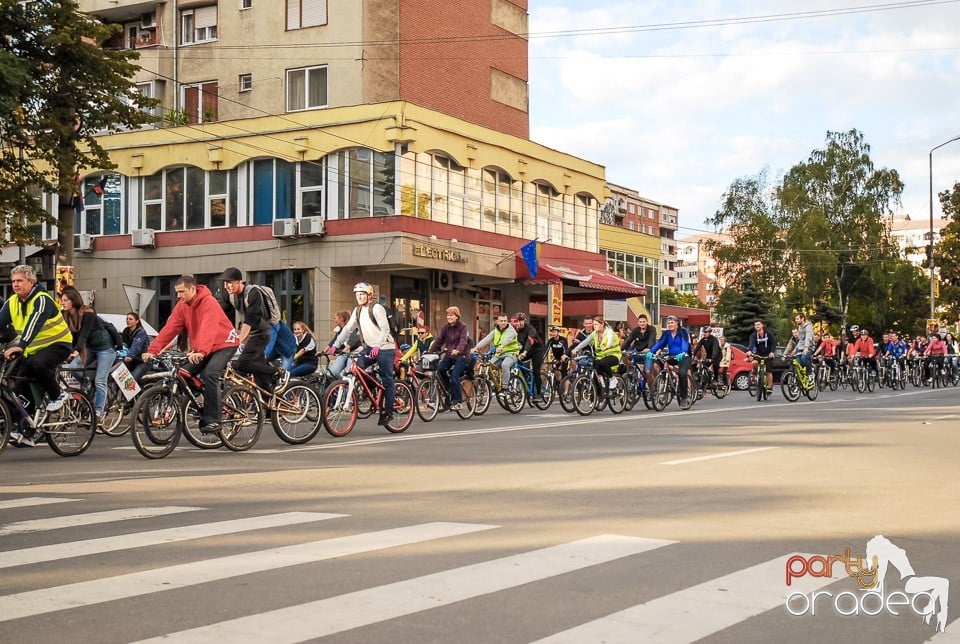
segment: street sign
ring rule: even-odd
[[[144,312],[149,305],[156,293],[155,289],[150,289],[124,284],[122,287],[131,309],[142,316]]]

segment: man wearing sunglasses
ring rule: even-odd
[[[401,362],[408,362],[416,356],[421,356],[427,352],[434,339],[427,326],[419,326],[417,329],[417,337],[414,341],[409,349],[401,358]]]

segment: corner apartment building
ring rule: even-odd
[[[394,309],[405,326],[421,323],[440,326],[446,306],[458,305],[474,335],[489,329],[496,312],[525,310],[558,294],[563,302],[640,295],[644,288],[607,271],[606,256],[599,251],[599,214],[605,191],[604,167],[533,143],[527,137],[526,0],[462,0],[454,4],[407,0],[177,0],[161,3],[121,0],[81,0],[81,8],[124,28],[115,45],[139,50],[143,69],[135,81],[164,102],[156,128],[101,137],[117,169],[92,172],[81,181],[85,209],[78,215],[75,238],[77,287],[94,293],[101,311],[127,311],[123,284],[154,294],[144,318],[161,325],[175,302],[171,284],[181,273],[192,273],[213,288],[223,267],[237,265],[254,281],[273,286],[289,320],[306,320],[322,337],[334,312],[353,307],[352,284],[363,279],[374,284],[380,301]],[[543,241],[538,275],[530,275],[517,250],[534,238]],[[43,226],[42,238],[55,239],[55,231]],[[91,189],[105,179],[102,195]]]
[[[712,309],[716,305],[716,301],[724,285],[724,280],[718,277],[716,260],[704,245],[706,240],[725,242],[730,240],[729,235],[718,233],[704,233],[684,237],[678,240],[677,290],[694,295],[703,303]]]

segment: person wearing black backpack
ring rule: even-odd
[[[228,295],[227,302],[221,301],[221,305],[228,318],[233,318],[239,329],[239,341],[242,348],[236,364],[237,371],[252,375],[257,386],[266,391],[283,392],[289,381],[289,372],[281,368],[275,368],[267,361],[265,350],[271,338],[270,310],[262,291],[259,287],[245,284],[242,273],[237,267],[228,267],[221,276],[224,290]]]
[[[98,423],[103,419],[108,389],[108,380],[117,356],[116,342],[108,327],[116,334],[116,330],[111,324],[100,319],[93,308],[85,305],[81,294],[75,287],[64,287],[61,296],[61,304],[63,315],[73,335],[73,351],[68,358],[73,360],[72,367],[89,366],[96,361],[94,406]]]

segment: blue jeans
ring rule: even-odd
[[[312,374],[317,370],[317,365],[310,363],[302,363],[304,364],[293,365],[289,370],[291,378]]]
[[[327,368],[330,374],[335,378],[339,378],[347,366],[348,362],[348,354],[339,354],[328,366]]]
[[[812,358],[811,353],[807,352],[802,352],[797,354],[798,361],[805,367],[810,368],[812,367]]]
[[[87,361],[86,366],[91,365],[95,360],[96,364],[94,408],[99,415],[104,411],[107,395],[109,375],[114,365],[116,359],[117,353],[115,349],[111,348],[109,349],[97,351],[87,350]],[[71,366],[78,367],[83,366],[78,358],[71,363]]]
[[[463,356],[452,357],[446,354],[441,360],[438,366],[438,374],[447,388],[450,394],[450,403],[455,404],[462,403],[462,390],[460,385],[460,381],[466,367],[467,363]]]

